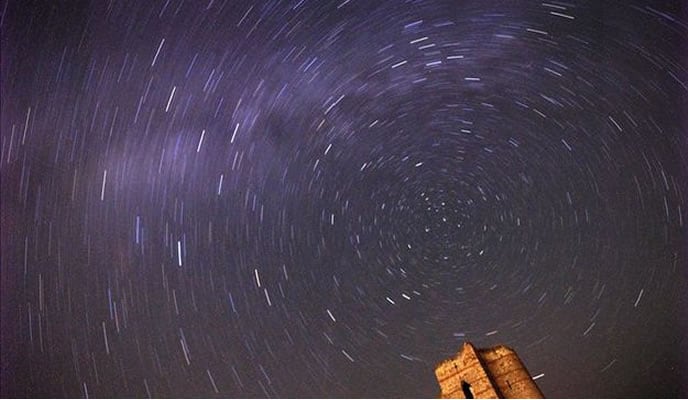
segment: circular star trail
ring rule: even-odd
[[[469,340],[480,347],[504,343],[517,351],[547,397],[673,397],[686,395],[686,148],[688,15],[681,2],[321,1],[114,1],[106,2],[6,2],[2,11],[2,394],[12,397],[435,397],[439,391],[433,367]]]

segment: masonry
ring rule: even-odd
[[[460,398],[464,399],[477,398],[540,398],[544,397],[515,351],[505,346],[501,345],[486,349],[477,349],[470,343],[466,342],[460,352],[453,358],[443,361],[436,367],[435,372],[441,391],[440,398]]]

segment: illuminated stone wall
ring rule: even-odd
[[[444,361],[437,366],[435,370],[436,376],[441,389],[440,398],[542,398],[543,396],[520,359],[514,351],[505,346],[498,346],[487,349],[476,349],[469,343],[465,343],[461,351],[453,358]]]

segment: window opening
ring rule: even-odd
[[[461,385],[462,390],[466,399],[473,399],[475,398],[470,384],[465,381],[462,380]]]

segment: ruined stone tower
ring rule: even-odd
[[[436,367],[435,373],[441,389],[440,398],[458,398],[462,399],[479,398],[540,398],[544,397],[516,353],[511,349],[502,345],[486,349],[477,349],[470,343],[466,342],[460,352],[453,358],[443,361]]]

